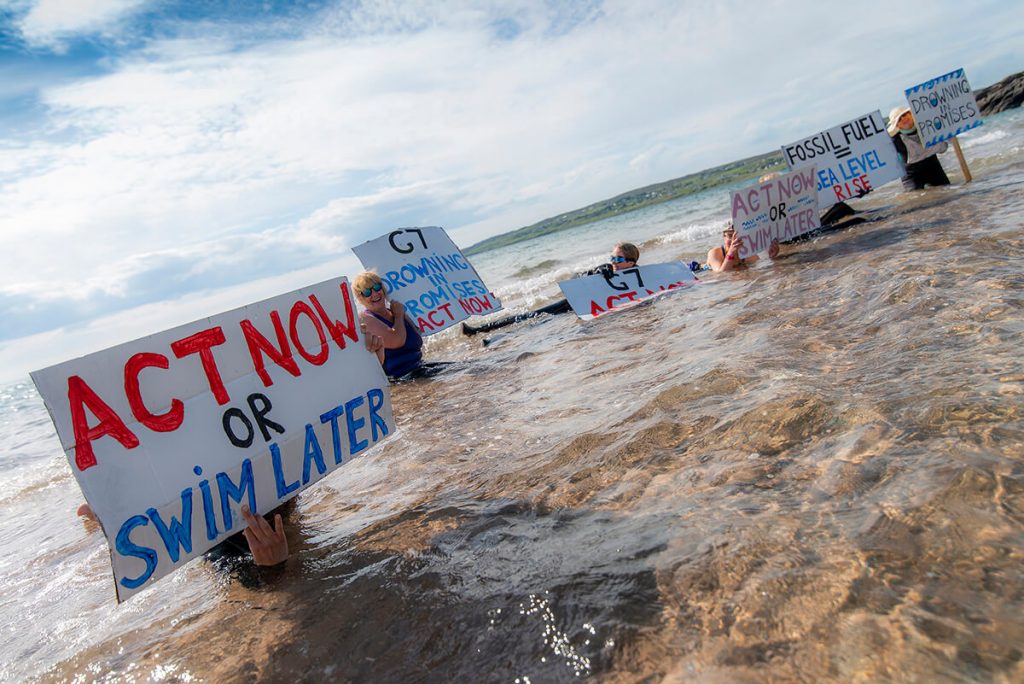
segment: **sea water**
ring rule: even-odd
[[[700,286],[586,323],[571,315],[537,318],[486,336],[462,337],[456,329],[428,340],[428,357],[461,361],[451,373],[393,388],[399,435],[302,494],[289,522],[292,557],[282,571],[249,580],[200,559],[118,607],[103,535],[74,516],[81,497],[40,399],[27,379],[0,389],[0,680],[107,681],[571,681],[1021,681],[1024,677],[1024,353],[1024,112],[997,115],[962,139],[976,181],[964,186],[952,152],[942,157],[953,186],[905,194],[895,182],[854,203],[869,222],[785,248],[780,259],[730,274],[703,274]],[[638,243],[644,263],[702,259],[722,238],[729,186],[475,256],[472,261],[511,313],[525,311],[558,298],[557,281],[605,260],[615,241]]]

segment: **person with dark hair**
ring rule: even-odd
[[[722,231],[723,245],[712,248],[707,254],[707,263],[712,271],[726,271],[747,266],[757,261],[759,257],[755,254],[740,260],[738,255],[742,246],[743,238],[736,233],[731,220]],[[774,239],[769,247],[768,252],[769,258],[774,259],[778,256],[780,248],[778,240]]]
[[[555,315],[571,312],[572,310],[568,300],[563,298],[553,303],[537,309],[503,318],[477,326],[471,326],[464,322],[462,324],[462,331],[464,335],[473,335],[501,328],[544,314]],[[613,248],[609,261],[576,276],[581,277],[600,274],[606,276],[616,271],[636,266],[640,256],[639,248],[634,244],[626,242],[620,242]]]
[[[950,185],[949,180],[937,156],[948,149],[948,143],[943,142],[931,148],[926,148],[922,142],[910,109],[906,106],[897,106],[889,114],[888,131],[892,139],[900,158],[906,166],[906,173],[901,180],[905,190],[914,190],[923,189],[926,185],[937,186]]]

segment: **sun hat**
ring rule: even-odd
[[[888,132],[891,137],[896,135],[898,131],[898,121],[904,114],[910,112],[910,108],[905,105],[901,105],[891,109],[888,119],[888,124],[887,128]]]

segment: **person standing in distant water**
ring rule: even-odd
[[[357,300],[364,308],[359,314],[361,322],[369,332],[383,340],[383,348],[377,351],[377,355],[389,379],[393,381],[405,380],[432,376],[450,364],[446,362],[424,363],[422,359],[423,338],[416,326],[406,314],[403,303],[393,299],[389,303],[384,283],[377,273],[363,271],[352,281]]]
[[[737,234],[730,220],[722,232],[724,245],[710,249],[707,256],[707,265],[714,271],[726,271],[750,265],[760,258],[756,255],[752,255],[743,259],[738,258],[739,252],[742,247],[743,238]],[[774,238],[768,250],[769,258],[774,259],[778,256],[780,248],[778,240]]]
[[[572,310],[568,300],[563,298],[553,303],[532,311],[507,317],[475,327],[462,323],[462,331],[464,335],[473,335],[483,332],[487,332],[544,314],[556,315],[571,312]],[[636,267],[640,254],[639,249],[636,245],[626,242],[620,242],[613,248],[609,263],[602,264],[583,273],[577,274],[576,277],[581,277],[599,274],[609,276],[616,271]]]
[[[945,141],[931,148],[925,148],[922,142],[910,109],[906,106],[897,106],[890,111],[888,130],[900,157],[906,166],[906,173],[901,180],[905,190],[914,190],[923,189],[926,185],[937,186],[950,185],[949,180],[937,156],[948,149],[948,145]]]

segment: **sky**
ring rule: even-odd
[[[1024,3],[982,0],[968,5],[947,0],[839,3],[793,1],[701,0],[406,2],[195,0],[0,0],[0,337],[0,381],[16,380],[41,367],[336,276],[361,270],[349,248],[400,226],[441,225],[463,246],[632,189],[770,150],[867,112],[899,105],[904,88],[963,66],[976,89],[1024,68]]]

